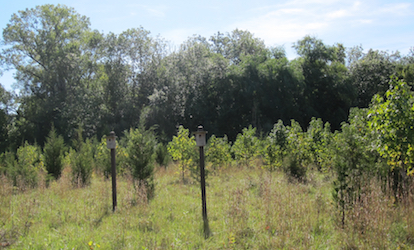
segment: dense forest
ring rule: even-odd
[[[412,86],[414,82],[414,54],[402,55],[398,52],[367,50],[360,47],[346,48],[341,44],[327,45],[315,37],[307,36],[293,44],[299,57],[291,60],[287,58],[283,47],[267,47],[261,39],[256,37],[248,31],[236,30],[226,33],[217,33],[208,38],[195,35],[174,49],[161,37],[152,35],[142,27],[127,30],[119,34],[103,34],[96,30],[91,30],[89,19],[66,6],[43,5],[14,14],[3,31],[2,49],[0,56],[3,71],[12,68],[16,70],[16,93],[1,88],[0,151],[15,150],[26,141],[43,145],[53,125],[67,143],[74,137],[76,129],[82,125],[84,136],[101,138],[112,130],[122,137],[124,131],[137,126],[141,115],[145,115],[147,127],[157,125],[157,133],[164,142],[170,141],[180,125],[194,130],[201,123],[212,134],[219,136],[227,135],[230,141],[234,141],[237,134],[250,125],[256,128],[258,134],[267,134],[279,119],[286,123],[293,119],[306,129],[312,117],[320,118],[325,122],[329,122],[333,131],[340,129],[340,124],[346,121],[351,107],[367,108],[375,94],[384,93],[389,88],[390,76],[394,75]]]

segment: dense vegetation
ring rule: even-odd
[[[266,47],[263,41],[247,31],[235,30],[225,34],[219,32],[208,38],[197,36],[191,37],[173,51],[168,42],[140,27],[117,34],[103,34],[90,28],[89,18],[79,14],[73,9],[63,6],[43,5],[14,14],[4,29],[0,57],[3,69],[16,68],[16,84],[18,95],[1,89],[0,142],[0,152],[8,149],[15,150],[26,141],[43,145],[53,125],[57,134],[62,135],[66,144],[75,136],[77,128],[82,124],[84,136],[100,138],[113,130],[119,135],[137,125],[142,112],[147,109],[147,127],[157,124],[157,131],[164,143],[170,140],[180,124],[187,128],[196,128],[200,123],[212,134],[221,137],[227,134],[229,141],[234,141],[238,133],[250,125],[257,128],[257,133],[267,134],[280,118],[286,125],[293,118],[302,128],[306,128],[313,117],[329,122],[332,130],[340,129],[341,122],[346,121],[350,107],[367,108],[374,94],[383,93],[388,89],[391,74],[412,86],[414,79],[414,56],[412,52],[408,55],[371,50],[364,52],[362,47],[346,48],[341,44],[327,45],[317,38],[307,36],[293,44],[298,54],[297,58],[289,61],[282,47]]]
[[[109,248],[232,248],[340,248],[381,248],[414,247],[414,229],[410,207],[413,201],[414,125],[414,51],[409,55],[370,50],[366,53],[359,47],[346,49],[342,44],[328,45],[308,35],[293,45],[300,57],[289,61],[282,48],[270,48],[247,31],[236,30],[226,34],[218,33],[209,38],[191,37],[175,51],[168,51],[168,43],[141,28],[128,30],[120,34],[102,34],[89,28],[89,19],[64,6],[43,5],[14,14],[3,32],[3,48],[0,57],[4,69],[15,68],[19,94],[1,89],[0,136],[0,174],[2,179],[0,243],[21,248],[72,248],[105,246]],[[212,238],[204,242],[195,222],[202,213],[197,204],[198,154],[190,131],[202,123],[210,136],[206,148],[208,193],[210,197]],[[116,152],[118,173],[121,185],[120,211],[110,215],[108,191],[110,160],[104,137],[112,130],[119,136]],[[111,236],[101,230],[115,227],[120,230]],[[72,201],[78,196],[86,199],[77,203]],[[16,207],[21,217],[15,219]],[[83,214],[69,212],[83,210]],[[146,237],[137,243],[137,237]]]

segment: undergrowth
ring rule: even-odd
[[[209,223],[212,234],[208,239],[204,239],[201,206],[200,188],[198,182],[183,184],[180,180],[178,166],[172,164],[167,168],[157,168],[155,175],[155,192],[152,200],[147,200],[145,185],[134,187],[133,178],[128,176],[118,178],[118,206],[116,212],[112,213],[111,181],[100,175],[93,175],[90,186],[73,187],[71,177],[70,168],[65,168],[59,180],[50,182],[49,187],[40,184],[36,189],[17,189],[5,178],[1,177],[0,198],[0,247],[7,249],[397,249],[414,248],[414,214],[412,210],[412,198],[397,205],[393,199],[383,193],[378,183],[373,182],[365,188],[352,209],[347,211],[348,215],[345,227],[341,223],[341,219],[331,194],[331,178],[314,170],[307,173],[307,182],[289,181],[283,172],[264,170],[257,166],[230,166],[216,174],[210,175],[207,181],[207,199]]]

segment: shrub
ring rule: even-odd
[[[90,184],[93,167],[93,147],[89,138],[83,141],[82,130],[80,127],[77,132],[77,137],[74,142],[75,149],[70,150],[71,159],[72,175],[72,181],[74,184],[82,187]]]
[[[19,147],[16,154],[16,159],[13,153],[7,152],[4,155],[5,171],[7,176],[13,183],[13,185],[19,187],[23,189],[27,187],[32,188],[37,186],[38,182],[38,175],[39,171],[43,170],[43,163],[41,159],[41,152],[38,146],[29,145],[27,141],[23,146]]]
[[[179,161],[182,174],[182,178],[183,184],[185,181],[185,174],[188,170],[192,173],[192,177],[196,177],[200,174],[196,171],[198,166],[197,162],[199,158],[197,152],[195,139],[193,137],[189,137],[190,134],[188,129],[186,129],[180,124],[177,134],[177,136],[173,136],[172,141],[168,144],[167,149],[174,161]]]
[[[288,133],[287,141],[288,141],[287,149],[288,155],[287,153],[288,158],[284,162],[287,164],[283,164],[282,168],[285,173],[289,176],[294,178],[300,181],[304,181],[306,177],[307,171],[306,163],[308,162],[309,156],[308,143],[306,140],[305,136],[301,127],[295,120],[291,120],[291,126],[287,127]]]
[[[154,192],[154,162],[156,139],[154,133],[152,129],[146,130],[141,126],[136,129],[132,129],[125,133],[127,142],[126,152],[128,156],[127,159],[127,163],[131,171],[134,181],[138,181],[138,186],[145,185],[147,192],[148,198],[152,197]]]
[[[239,133],[236,138],[236,140],[233,145],[231,149],[234,155],[236,160],[243,163],[243,164],[248,165],[248,162],[254,158],[259,155],[260,148],[260,144],[259,140],[256,136],[255,134],[256,132],[256,128],[252,128],[251,124],[248,128],[244,128],[242,132],[244,132],[241,134]]]
[[[155,150],[155,159],[156,163],[160,166],[164,166],[165,167],[169,164],[170,160],[170,156],[168,152],[167,147],[162,143],[157,143]]]
[[[277,168],[281,167],[287,154],[288,140],[288,131],[281,120],[276,123],[266,139],[266,143],[264,148],[265,160],[266,168],[269,170],[273,170]]]
[[[62,136],[57,136],[54,126],[48,136],[43,150],[44,162],[45,167],[49,175],[53,177],[54,179],[58,179],[61,175],[63,167],[63,159],[64,153],[66,149],[65,148],[64,141]]]
[[[111,160],[110,149],[107,148],[106,140],[106,136],[103,136],[100,143],[96,146],[95,155],[94,160],[95,158],[95,163],[96,171],[104,175],[107,180],[111,175]],[[117,175],[124,175],[127,171],[126,156],[126,152],[125,148],[121,146],[121,142],[116,144],[116,171]]]
[[[341,214],[341,219],[343,226],[345,223],[346,215],[346,211],[353,206],[354,202],[360,194],[362,186],[367,183],[372,174],[371,167],[375,165],[370,154],[366,149],[365,141],[363,136],[353,124],[343,123],[342,126],[342,133],[335,133],[335,144],[334,155],[335,155],[333,168],[337,177],[334,181],[334,189],[333,196],[335,201],[336,201]]]
[[[222,137],[224,138],[218,138],[214,136],[216,135],[212,135],[208,141],[208,143],[206,153],[206,159],[213,164],[213,167],[215,171],[218,167],[231,161],[231,147],[228,141],[227,136]]]

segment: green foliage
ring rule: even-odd
[[[51,175],[54,179],[58,179],[61,175],[63,167],[63,161],[64,153],[66,149],[64,142],[63,137],[59,135],[57,135],[54,126],[52,126],[52,130],[50,131],[49,135],[46,139],[45,145],[43,149],[44,163],[46,169],[49,175]]]
[[[248,128],[244,128],[242,132],[242,134],[238,133],[236,140],[233,145],[231,149],[231,151],[234,155],[236,160],[243,164],[248,165],[249,161],[252,160],[260,154],[260,144],[259,140],[256,136],[256,128],[254,128],[250,125]]]
[[[231,146],[229,142],[228,143],[227,135],[222,138],[218,138],[214,135],[213,135],[209,138],[206,151],[206,160],[212,163],[214,170],[216,170],[224,165],[229,163],[231,160],[231,156],[230,152],[231,150]]]
[[[329,122],[324,125],[321,119],[312,118],[306,133],[306,139],[308,142],[309,160],[310,164],[316,165],[318,169],[328,169],[332,161],[331,158],[331,145],[333,135],[330,130],[330,126]]]
[[[70,162],[72,169],[72,180],[73,184],[82,187],[86,186],[90,184],[93,168],[94,163],[93,154],[93,145],[90,139],[88,137],[84,142],[82,132],[83,131],[80,127],[77,131],[77,138],[73,142],[75,148],[70,150],[69,154],[71,159],[70,158]]]
[[[106,136],[102,136],[100,143],[96,146],[95,155],[94,153],[95,164],[96,170],[104,175],[108,179],[111,175],[111,158],[110,149],[107,148]],[[116,171],[117,175],[122,175],[126,174],[128,168],[126,163],[127,157],[126,149],[120,143],[116,143]]]
[[[407,177],[414,174],[414,170],[413,166],[414,162],[414,100],[413,93],[410,88],[405,82],[399,81],[395,78],[391,78],[390,89],[386,92],[384,97],[377,95],[373,98],[369,111],[369,119],[368,124],[370,129],[374,132],[377,137],[375,141],[378,143],[376,149],[381,156],[386,159],[387,163],[390,167],[389,171],[390,179],[393,183],[394,191],[400,193],[403,191]]]
[[[413,93],[407,84],[394,78],[390,84],[390,88],[385,94],[385,98],[378,95],[375,96],[369,112],[369,126],[373,131],[377,132],[380,139],[377,149],[381,156],[387,159],[392,168],[401,168],[407,171],[407,174],[414,173],[412,166],[414,162],[413,146],[414,144],[414,100]]]
[[[153,197],[154,193],[154,168],[156,139],[152,129],[146,130],[141,126],[135,129],[130,128],[129,132],[125,133],[127,142],[126,152],[128,156],[126,161],[131,171],[134,180],[138,182],[138,186],[144,185],[147,191],[147,197]]]
[[[155,148],[155,162],[160,166],[162,166],[167,167],[171,159],[169,154],[168,151],[167,146],[162,143],[157,143],[156,147]]]
[[[282,120],[279,120],[274,126],[266,139],[265,152],[265,159],[266,167],[270,170],[274,170],[281,167],[285,157],[289,153],[287,152],[288,144],[288,129],[284,125]]]
[[[387,52],[374,50],[370,49],[367,53],[363,53],[362,47],[356,47],[351,50],[349,57],[354,57],[349,66],[350,79],[356,93],[354,104],[359,107],[364,108],[368,107],[374,95],[378,94],[382,95],[387,91],[389,84],[389,77],[396,73],[396,66],[395,59],[393,59],[393,55],[389,55]]]
[[[288,152],[288,156],[283,163],[282,168],[285,173],[290,177],[292,177],[300,181],[304,181],[306,177],[307,169],[307,165],[309,162],[309,156],[308,143],[306,140],[305,134],[302,129],[298,122],[291,120],[291,126],[287,127],[288,133],[287,139],[288,143],[287,148]]]
[[[199,175],[197,171],[197,156],[198,158],[196,143],[194,137],[190,136],[189,129],[185,129],[181,124],[178,129],[177,136],[173,136],[172,141],[168,144],[167,148],[173,160],[179,162],[181,171],[182,177],[183,182],[185,182],[185,173],[190,171],[194,177]]]
[[[334,190],[333,195],[334,199],[337,203],[342,215],[342,224],[345,225],[346,212],[355,202],[361,193],[361,188],[369,183],[370,178],[374,176],[372,170],[374,163],[371,155],[366,145],[364,134],[359,131],[357,126],[353,124],[343,123],[342,126],[342,133],[335,133],[334,144],[335,148],[333,152],[335,156],[333,166],[336,177],[334,181]]]
[[[31,145],[26,142],[22,146],[18,148],[16,155],[10,152],[6,152],[1,155],[2,164],[2,172],[12,181],[13,185],[18,187],[22,189],[29,188],[35,188],[38,184],[39,174],[44,168],[42,160],[41,149],[37,146]]]

